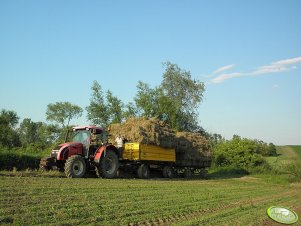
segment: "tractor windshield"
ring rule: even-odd
[[[72,141],[74,142],[78,142],[83,144],[84,145],[88,145],[90,141],[90,131],[84,130],[79,130],[74,132],[73,131]]]

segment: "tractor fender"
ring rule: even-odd
[[[81,143],[73,142],[68,142],[70,143],[66,143],[61,146],[57,155],[57,160],[67,160],[70,156],[77,155],[82,155],[83,145]]]
[[[115,146],[111,144],[106,144],[108,145],[103,145],[98,148],[95,154],[94,158],[94,162],[97,164],[99,164],[101,157],[105,155],[107,150],[113,150],[118,156],[118,150]]]

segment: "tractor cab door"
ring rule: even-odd
[[[78,142],[83,144],[83,148],[82,153],[83,156],[88,156],[88,154],[90,143],[90,131],[84,130],[78,130],[74,132],[72,140],[74,142]]]
[[[87,132],[83,132],[82,135],[83,152],[84,157],[85,156],[88,156],[88,154],[90,143],[90,134],[87,130]]]

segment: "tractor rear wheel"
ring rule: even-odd
[[[166,178],[173,178],[174,174],[173,168],[170,166],[165,166],[163,169],[162,174],[163,172],[163,177]]]
[[[118,158],[114,151],[110,150],[107,150],[103,157],[100,160],[100,165],[96,167],[96,172],[99,177],[102,177],[110,179],[116,177],[119,167],[119,163]]]
[[[141,164],[143,165],[140,165],[137,171],[137,174],[140,179],[148,179],[150,175],[150,171],[149,167],[145,164]]]
[[[68,178],[81,178],[85,175],[86,171],[86,165],[85,161],[82,156],[78,155],[74,155],[67,159],[67,160],[65,164],[65,173]]]

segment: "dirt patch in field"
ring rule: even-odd
[[[252,181],[250,182],[255,181],[260,180],[258,178],[249,176],[245,176],[238,178],[234,178],[234,179],[242,181]]]

